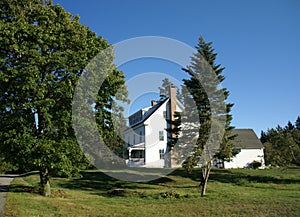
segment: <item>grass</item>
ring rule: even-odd
[[[16,216],[21,217],[26,216],[159,216],[238,216],[300,216],[300,168],[283,170],[278,169],[266,170],[212,170],[208,186],[206,197],[201,198],[199,189],[197,187],[199,170],[195,169],[191,175],[180,169],[176,170],[167,176],[147,183],[134,183],[117,180],[99,171],[86,171],[82,173],[82,178],[69,179],[57,178],[52,178],[52,196],[48,199],[37,194],[38,175],[31,173],[15,179],[12,184],[7,199],[5,216],[10,217]]]

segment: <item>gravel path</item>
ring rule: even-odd
[[[0,175],[0,217],[2,217],[4,212],[5,203],[6,199],[6,195],[8,191],[9,187],[10,184],[14,177],[15,179],[16,175]]]

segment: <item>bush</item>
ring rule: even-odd
[[[159,195],[163,198],[169,198],[178,199],[180,196],[181,195],[173,191],[166,191],[168,192],[164,192]]]
[[[250,168],[255,169],[257,169],[262,166],[262,163],[257,161],[253,161],[250,165]]]

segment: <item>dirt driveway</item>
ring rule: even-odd
[[[0,175],[0,217],[2,217],[4,212],[5,203],[6,199],[6,195],[8,191],[9,187],[10,184],[14,177],[15,179],[16,175]]]

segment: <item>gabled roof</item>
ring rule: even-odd
[[[259,149],[263,148],[263,145],[253,130],[254,129],[237,129],[233,130],[233,135],[235,135],[236,133],[237,137],[233,140],[233,143],[236,148],[251,149]]]
[[[170,97],[167,97],[157,102],[157,104],[153,106],[146,112],[144,114],[142,117],[142,119],[136,123],[128,127],[131,128],[136,127],[136,126],[141,124],[145,122],[154,112],[166,102],[169,98]]]

